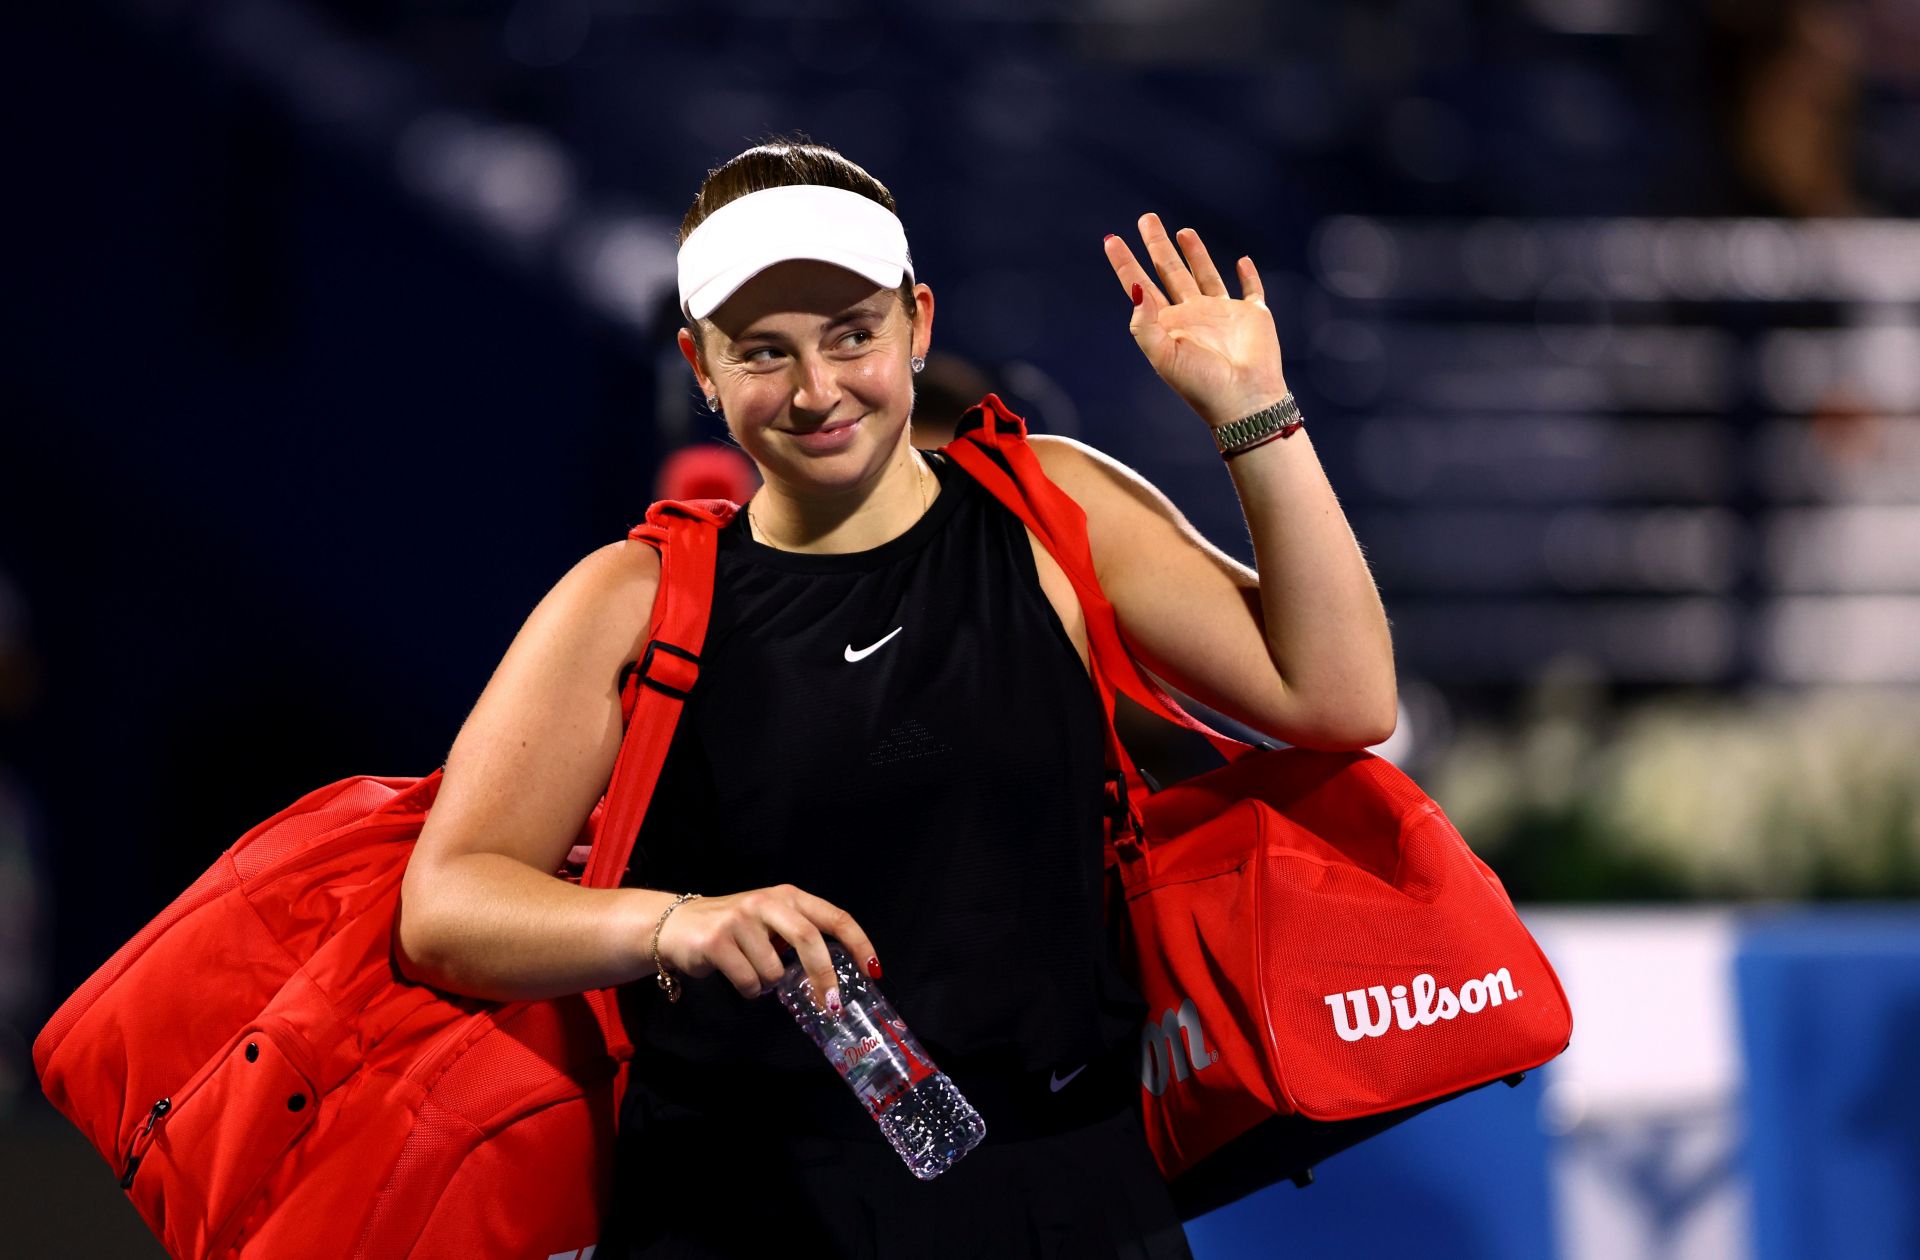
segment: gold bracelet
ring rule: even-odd
[[[652,953],[657,972],[656,981],[667,994],[670,1002],[678,1002],[681,991],[674,978],[665,968],[659,953],[660,934],[667,917],[684,902],[703,895],[689,892],[681,894],[673,903],[664,910],[656,924],[652,938]]]

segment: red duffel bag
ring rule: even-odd
[[[395,965],[393,931],[402,875],[443,777],[440,769],[421,779],[356,776],[316,790],[251,830],[60,1007],[34,1042],[34,1065],[47,1098],[99,1149],[144,1219],[176,1260],[228,1257],[429,1260],[457,1257],[588,1257],[597,1243],[609,1200],[619,1100],[632,1050],[611,988],[542,1001],[494,1002],[454,995],[408,981]],[[629,535],[661,550],[663,570],[646,654],[621,685],[626,732],[608,791],[587,820],[563,877],[605,889],[618,884],[696,669],[712,598],[717,527],[732,515],[732,503],[658,503]]]
[[[1186,1219],[1283,1178],[1307,1182],[1314,1163],[1431,1105],[1540,1066],[1569,1045],[1572,1014],[1557,978],[1492,871],[1474,855],[1435,802],[1390,762],[1371,753],[1254,747],[1226,738],[1188,716],[1136,663],[1095,575],[1082,508],[1047,478],[1018,418],[991,395],[962,419],[949,450],[970,474],[1025,521],[1071,579],[1086,615],[1094,678],[1107,716],[1114,803],[1107,867],[1122,885],[1140,991],[1150,1005],[1141,1045],[1142,1096],[1148,1141]],[[1152,792],[1113,730],[1116,693],[1209,738],[1227,765]]]

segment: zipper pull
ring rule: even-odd
[[[136,1135],[135,1141],[151,1133],[157,1120],[171,1108],[170,1098],[164,1097],[155,1102],[150,1110],[148,1118],[140,1133]],[[130,1189],[132,1179],[140,1161],[138,1157],[130,1153],[119,1183],[123,1190]]]

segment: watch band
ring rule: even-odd
[[[1275,437],[1287,437],[1305,424],[1294,394],[1290,391],[1277,402],[1267,407],[1214,429],[1213,434],[1224,459],[1229,458]]]

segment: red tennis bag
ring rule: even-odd
[[[394,960],[393,930],[402,876],[445,769],[419,779],[356,776],[316,790],[248,832],[60,1007],[34,1042],[34,1063],[46,1096],[91,1140],[171,1256],[383,1260],[491,1257],[537,1260],[591,1256],[608,1206],[618,1105],[632,1048],[611,989],[542,1001],[492,1002],[441,992],[403,978]],[[618,885],[696,668],[711,604],[717,527],[733,515],[730,502],[658,503],[629,535],[661,550],[663,569],[647,652],[621,685],[626,732],[608,791],[587,820],[563,876],[598,888]]]
[[[1474,855],[1437,805],[1391,763],[1370,753],[1251,747],[1215,733],[1191,717],[1138,667],[1095,576],[1082,508],[1047,478],[1018,418],[992,394],[963,418],[949,452],[1037,535],[1072,581],[1086,616],[1093,670],[1107,717],[1115,825],[1106,860],[1122,885],[1141,991],[1151,1007],[1141,1039],[1142,1094],[1148,1141],[1186,1219],[1282,1178],[1307,1183],[1313,1163],[1436,1103],[1544,1064],[1569,1045],[1572,1013],[1552,967],[1522,924],[1495,873]],[[1210,739],[1226,766],[1151,792],[1112,727],[1117,693]]]

